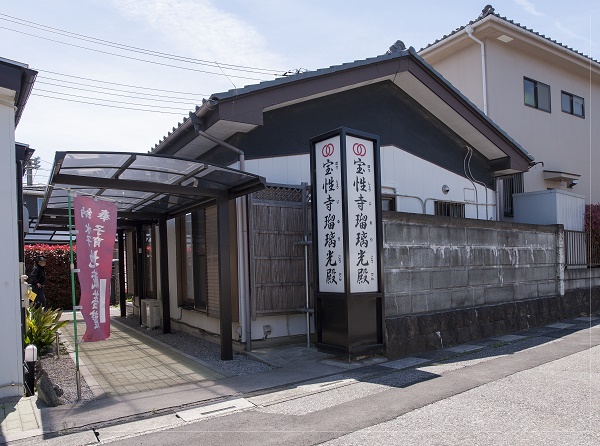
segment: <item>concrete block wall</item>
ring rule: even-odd
[[[390,359],[476,340],[485,337],[497,336],[571,317],[600,312],[600,270],[564,270],[564,239],[562,225],[543,226],[465,219],[455,219],[417,214],[383,213],[384,241],[385,303],[385,320],[386,354]]]
[[[561,227],[518,224],[415,214],[388,212],[383,217],[385,288],[385,313],[387,318],[416,314],[445,311],[511,302],[560,294],[558,287],[559,269],[558,250]]]
[[[564,285],[565,291],[586,289],[588,290],[593,288],[600,287],[600,268],[580,268],[576,269],[566,269],[564,275]]]

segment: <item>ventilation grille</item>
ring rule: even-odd
[[[279,186],[267,186],[266,188],[253,194],[253,198],[256,200],[272,201],[287,202],[293,202],[302,203],[302,196],[303,188],[299,187]]]

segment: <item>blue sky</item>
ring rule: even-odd
[[[269,79],[288,70],[306,69],[311,70],[383,54],[397,40],[419,49],[477,17],[487,2],[470,0],[393,1],[317,0],[41,0],[0,0],[0,57],[23,62],[40,73],[16,133],[17,141],[30,145],[42,159],[42,167],[36,176],[36,182],[46,182],[56,151],[73,150],[96,150],[146,152],[182,120],[193,107],[211,94]],[[562,43],[600,60],[600,3],[596,0],[498,0],[492,3],[497,13]],[[142,54],[90,41],[89,37],[132,47],[206,61],[201,64]]]

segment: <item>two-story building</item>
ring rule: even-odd
[[[527,222],[531,215],[514,215],[512,195],[523,192],[534,198],[530,203],[556,191],[568,199],[574,194],[585,197],[585,203],[600,203],[600,186],[594,176],[600,167],[599,108],[594,99],[600,95],[600,63],[596,60],[496,13],[489,4],[476,19],[420,50],[419,54],[451,83],[533,155],[537,163],[526,174],[518,173],[500,177],[498,184],[500,218]],[[582,225],[582,216],[577,225],[560,217],[552,223],[564,223],[567,229]],[[581,213],[582,205],[567,207],[557,212],[570,213]]]

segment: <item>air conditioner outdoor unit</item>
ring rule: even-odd
[[[161,320],[160,307],[161,302],[156,299],[141,299],[141,307],[142,325],[143,325],[150,329],[156,328],[160,327]]]

